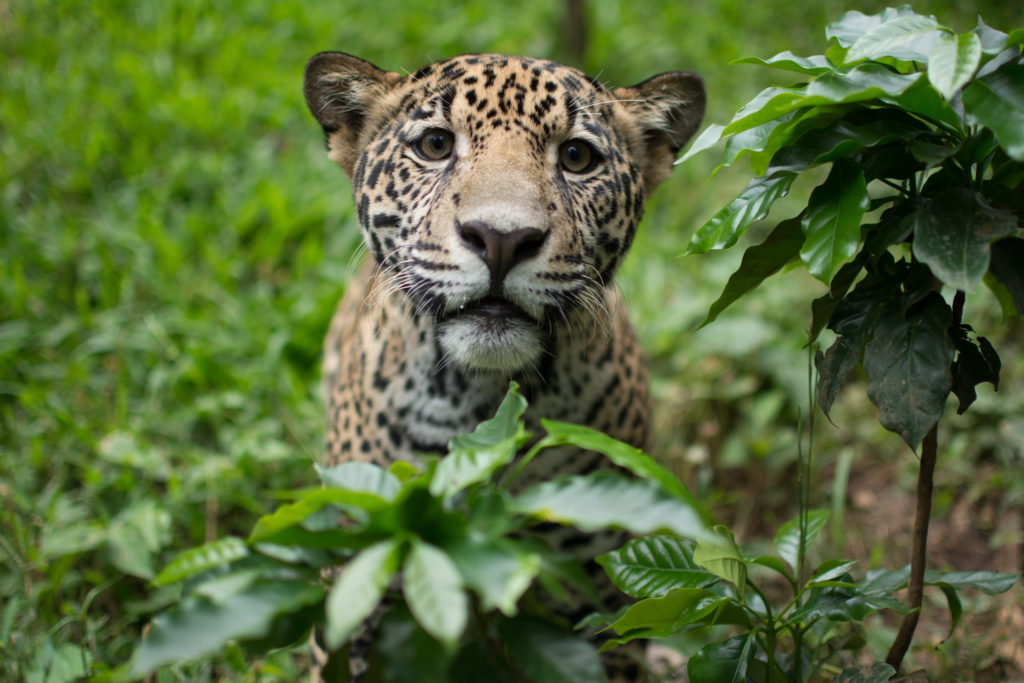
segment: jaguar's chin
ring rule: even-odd
[[[439,322],[438,337],[445,359],[468,370],[510,373],[537,365],[544,348],[544,334],[536,321],[512,303],[500,298],[488,297],[463,306]]]

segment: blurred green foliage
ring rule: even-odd
[[[321,135],[305,110],[299,85],[305,59],[321,49],[342,49],[391,69],[406,70],[458,52],[497,51],[574,61],[563,47],[562,3],[528,0],[515,3],[388,0],[329,4],[198,0],[90,3],[14,0],[0,3],[0,552],[0,679],[56,682],[107,669],[127,657],[145,612],[175,596],[146,590],[146,582],[174,551],[249,526],[252,517],[273,507],[275,491],[308,482],[321,441],[322,419],[317,393],[319,344],[359,243],[346,180],[324,156]],[[798,277],[757,295],[698,335],[690,334],[736,264],[733,253],[678,261],[691,231],[746,180],[726,173],[709,186],[704,181],[714,159],[683,165],[658,193],[620,280],[651,358],[659,414],[658,455],[688,476],[696,470],[703,495],[730,499],[705,463],[777,470],[792,461],[797,405],[806,404],[803,305],[820,292]],[[722,120],[764,84],[762,70],[726,65],[733,58],[812,48],[843,3],[617,2],[589,2],[587,48],[580,66],[613,85],[632,84],[660,71],[682,68],[702,73],[710,95],[709,120]],[[982,398],[971,419],[997,456],[1019,464],[1020,451],[1005,447],[1007,429],[1020,434],[1020,391],[1004,402]],[[962,31],[974,25],[977,10],[994,26],[1014,24],[1014,3],[983,2],[971,8],[947,0],[916,5]],[[209,667],[207,675],[248,680],[294,680],[293,661],[282,654],[251,670],[237,651]],[[852,434],[862,444],[878,437],[871,427]],[[885,4],[874,0],[857,7],[871,13]]]

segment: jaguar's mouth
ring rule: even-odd
[[[533,324],[538,323],[521,308],[505,298],[493,296],[488,296],[461,305],[446,316],[445,319],[461,316],[475,316],[481,318],[483,323],[490,321],[497,323],[516,319]]]
[[[512,372],[536,363],[543,349],[544,335],[537,321],[513,302],[500,297],[488,296],[459,306],[439,321],[439,340],[446,356],[459,365],[473,370]]]

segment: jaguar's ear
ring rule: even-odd
[[[692,72],[673,71],[657,75],[635,86],[615,90],[615,94],[637,124],[643,137],[642,141],[647,157],[641,161],[646,189],[650,192],[671,173],[676,154],[695,132],[704,114],[706,97],[702,79]]]
[[[340,164],[350,178],[361,149],[360,139],[367,119],[379,102],[401,78],[400,74],[387,72],[366,61],[341,52],[322,52],[311,58],[306,67],[304,75],[304,92],[307,105],[313,115],[323,128],[327,141],[329,158]]]

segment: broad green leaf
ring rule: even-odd
[[[789,51],[785,51],[766,59],[750,57],[733,60],[730,64],[753,64],[810,75],[816,75],[832,69],[825,57],[818,55],[807,57],[798,56]]]
[[[327,596],[326,607],[325,641],[329,649],[334,650],[341,646],[379,603],[385,590],[399,566],[403,544],[399,539],[392,539],[369,546],[342,568],[338,577]]]
[[[797,106],[807,106],[834,103],[852,103],[884,97],[894,97],[903,93],[920,79],[920,74],[898,74],[880,64],[867,63],[858,66],[846,73],[832,71],[825,73],[811,81],[806,88],[806,96],[800,99]]]
[[[710,148],[720,140],[724,126],[717,124],[710,124],[693,142],[686,153],[682,157],[675,161],[676,165],[681,164],[688,160],[697,154]]]
[[[631,472],[641,478],[657,482],[664,490],[695,508],[699,507],[698,503],[678,478],[640,450],[588,427],[542,419],[542,426],[548,432],[544,442],[554,445],[572,445],[587,450],[604,454],[615,464]]]
[[[389,608],[374,633],[374,644],[379,655],[381,670],[384,679],[392,683],[447,683],[453,679],[449,675],[449,667],[452,661],[451,653],[438,646],[437,641],[423,630],[415,621],[407,608],[399,603]]]
[[[522,683],[522,680],[503,658],[500,649],[483,639],[475,639],[460,647],[448,678],[444,679],[446,683],[450,681],[454,683],[470,683],[481,681],[488,683]],[[416,679],[412,678],[408,683],[420,683]]]
[[[1014,237],[995,242],[991,248],[991,257],[990,268],[992,276],[1003,285],[1011,296],[1018,315],[1024,314],[1024,269],[1020,268],[1020,263],[1024,262],[1024,239]]]
[[[967,119],[970,123],[988,127],[995,133],[1000,145],[1009,157],[1019,162],[1024,162],[1024,64],[1013,64],[1001,68],[994,72],[969,83],[962,92],[962,99]]]
[[[357,462],[351,461],[342,463],[333,467],[325,468],[315,465],[315,469],[326,487],[373,494],[389,502],[393,501],[401,489],[401,483],[395,475],[388,471],[371,463]]]
[[[833,581],[845,574],[858,562],[856,561],[829,560],[816,568],[809,584],[811,586]]]
[[[1017,232],[1017,219],[1011,212],[993,208],[978,192],[965,188],[954,188],[926,203],[913,216],[914,233],[913,254],[931,269],[932,273],[948,286],[967,291],[972,290],[988,271],[990,260],[990,243]]]
[[[756,639],[755,632],[751,631],[719,643],[713,643],[705,646],[687,660],[687,676],[690,681],[714,683],[742,683],[747,680],[746,671],[755,651]]]
[[[978,590],[989,595],[997,595],[1007,591],[1020,579],[1020,574],[1008,574],[995,572],[975,571],[967,571],[942,573],[934,570],[928,570],[925,576],[925,585],[948,585],[959,590],[968,589]]]
[[[933,18],[916,15],[908,15],[894,18],[870,29],[862,35],[850,46],[846,56],[846,64],[851,64],[867,59],[876,59],[880,57],[892,57],[899,60],[908,61],[927,62],[932,46],[942,28]]]
[[[960,116],[947,100],[943,98],[927,79],[920,79],[918,82],[899,95],[885,99],[894,103],[902,109],[910,113],[916,114],[934,122],[944,124],[954,131],[960,132],[965,128]]]
[[[449,454],[441,459],[430,482],[431,495],[448,498],[466,487],[489,478],[496,470],[512,461],[519,447],[527,442],[528,436],[522,422],[522,416],[526,409],[526,401],[518,392],[518,386],[513,382],[493,418],[480,423],[472,433],[458,435],[449,440]]]
[[[800,542],[800,515],[783,524],[777,532],[774,541],[777,554],[795,570],[799,570]],[[826,524],[830,514],[828,510],[823,509],[807,510],[806,536],[804,542],[804,551],[811,547]]]
[[[906,314],[897,302],[886,303],[875,322],[873,339],[865,345],[863,365],[869,381],[867,395],[879,409],[881,426],[900,435],[909,446],[914,450],[938,419],[951,388],[950,366],[953,360],[953,344],[947,333],[951,318],[951,310],[939,294],[933,292]]]
[[[854,163],[843,159],[836,160],[827,179],[812,192],[807,208],[800,223],[806,238],[800,252],[800,257],[807,265],[809,272],[817,278],[828,284],[835,273],[856,251],[860,236],[860,222],[869,205],[866,182],[862,172]]]
[[[786,195],[796,176],[790,172],[774,175],[767,175],[752,179],[736,199],[718,212],[698,230],[692,238],[685,254],[703,254],[710,250],[724,249],[733,245],[746,231],[752,223],[764,217],[768,212],[774,202]]]
[[[717,580],[714,575],[698,566],[692,559],[693,549],[689,542],[670,536],[655,535],[631,541],[621,548],[596,558],[617,587],[631,597],[661,597],[675,587],[701,587],[709,585]]]
[[[388,506],[388,501],[375,494],[358,491],[347,491],[340,489],[314,489],[303,492],[295,502],[281,506],[274,512],[259,519],[248,541],[253,542],[267,540],[288,528],[297,525],[313,514],[330,505],[343,505],[356,507],[371,511],[382,509]]]
[[[464,539],[445,547],[450,559],[454,562],[467,586],[480,596],[481,607],[485,612],[496,608],[509,617],[515,616],[518,610],[517,603],[541,570],[542,560],[538,554],[520,548],[507,542],[475,542],[469,539]]]
[[[806,597],[800,608],[795,611],[790,620],[811,621],[825,619],[831,621],[861,621],[869,615],[882,609],[890,609],[899,613],[905,613],[910,611],[891,595],[865,591],[859,586],[851,587],[852,579],[845,575],[845,583],[838,585],[812,588],[805,593]]]
[[[1002,52],[1007,46],[1007,34],[992,28],[986,25],[979,15],[977,27],[973,31],[978,37],[984,53],[988,55],[996,55]]]
[[[795,116],[791,113],[752,128],[744,130],[727,137],[721,163],[716,167],[715,173],[721,168],[729,166],[744,154],[763,152],[773,138],[777,138],[776,131],[781,128],[786,129],[789,123]]]
[[[47,640],[43,642],[42,646],[35,648],[31,669],[22,671],[24,678],[18,678],[25,683],[73,683],[87,678],[90,673],[93,656],[87,648],[67,643],[54,646]]]
[[[795,589],[796,585],[795,579],[784,563],[778,557],[772,556],[756,556],[758,557],[748,558],[748,563],[752,565],[756,565],[768,568],[782,575]]]
[[[741,595],[744,591],[746,583],[746,563],[737,545],[731,532],[723,526],[716,526],[715,531],[715,536],[698,541],[693,553],[693,561],[717,576],[722,578],[736,586]]]
[[[425,631],[438,640],[450,651],[454,650],[468,620],[469,607],[461,576],[456,566],[443,550],[415,538],[403,569],[403,592],[407,605],[416,620]]]
[[[906,587],[910,576],[910,567],[908,565],[896,570],[869,570],[860,584],[860,591],[870,595],[891,595],[896,591]]]
[[[220,651],[229,641],[266,637],[276,616],[294,611],[319,602],[323,597],[323,591],[319,587],[305,583],[281,581],[256,582],[245,590],[236,593],[219,605],[199,597],[188,597],[176,607],[154,618],[146,637],[134,652],[129,669],[129,676],[139,678],[165,665],[195,660]]]
[[[962,616],[963,609],[962,604],[955,588],[946,584],[938,584],[945,597],[950,611],[951,621],[950,631],[946,637],[949,638],[955,630]]]
[[[155,553],[170,541],[171,516],[167,509],[151,500],[142,500],[123,510],[114,518],[108,530],[107,541],[110,550],[112,563],[122,572],[144,579],[152,579],[155,575],[153,563]]]
[[[892,666],[886,663],[874,663],[874,664],[844,669],[833,681],[833,683],[887,683],[897,671]]]
[[[980,64],[982,53],[982,44],[977,34],[971,32],[958,35],[941,32],[933,46],[928,63],[928,79],[946,100],[952,100],[954,96],[972,77]]]
[[[168,585],[196,575],[214,568],[223,566],[247,556],[249,552],[248,546],[241,539],[229,537],[208,543],[200,547],[187,550],[181,553],[160,572],[152,582],[157,585]]]
[[[511,510],[547,521],[571,525],[588,532],[610,527],[621,528],[637,534],[648,534],[660,531],[674,533],[684,538],[697,539],[708,537],[709,533],[699,510],[676,497],[666,494],[660,485],[647,481],[630,479],[613,472],[598,472],[585,476],[563,477],[534,486],[513,501]]]
[[[864,35],[886,23],[899,18],[918,16],[909,5],[904,5],[896,8],[887,8],[875,15],[866,15],[858,11],[849,11],[845,13],[837,20],[827,25],[826,30],[826,39],[835,38],[839,44],[845,47],[850,47]]]
[[[644,599],[634,604],[618,619],[610,625],[620,635],[630,635],[634,637],[653,638],[667,637],[711,615],[725,603],[731,600],[703,588],[677,587],[660,596]]]
[[[761,91],[749,102],[740,108],[723,130],[721,135],[731,135],[744,130],[752,128],[775,119],[797,107],[792,106],[794,102],[800,100],[803,94],[803,89],[797,88],[791,88],[769,87]]]
[[[975,386],[984,382],[990,382],[997,391],[998,387],[1001,362],[997,353],[985,337],[978,337],[976,343],[970,339],[963,325],[959,330],[953,332],[957,355],[952,369],[953,383],[952,390],[959,400],[957,414],[963,414],[976,398]]]
[[[804,241],[804,235],[798,218],[781,221],[763,242],[746,250],[738,269],[729,279],[722,293],[712,305],[706,317],[699,327],[703,327],[715,320],[722,311],[745,294],[753,290],[766,279],[798,256]]]
[[[536,683],[589,683],[604,680],[604,671],[596,650],[583,639],[536,618],[519,617],[499,624],[501,637],[511,659],[520,669],[524,679]]]

